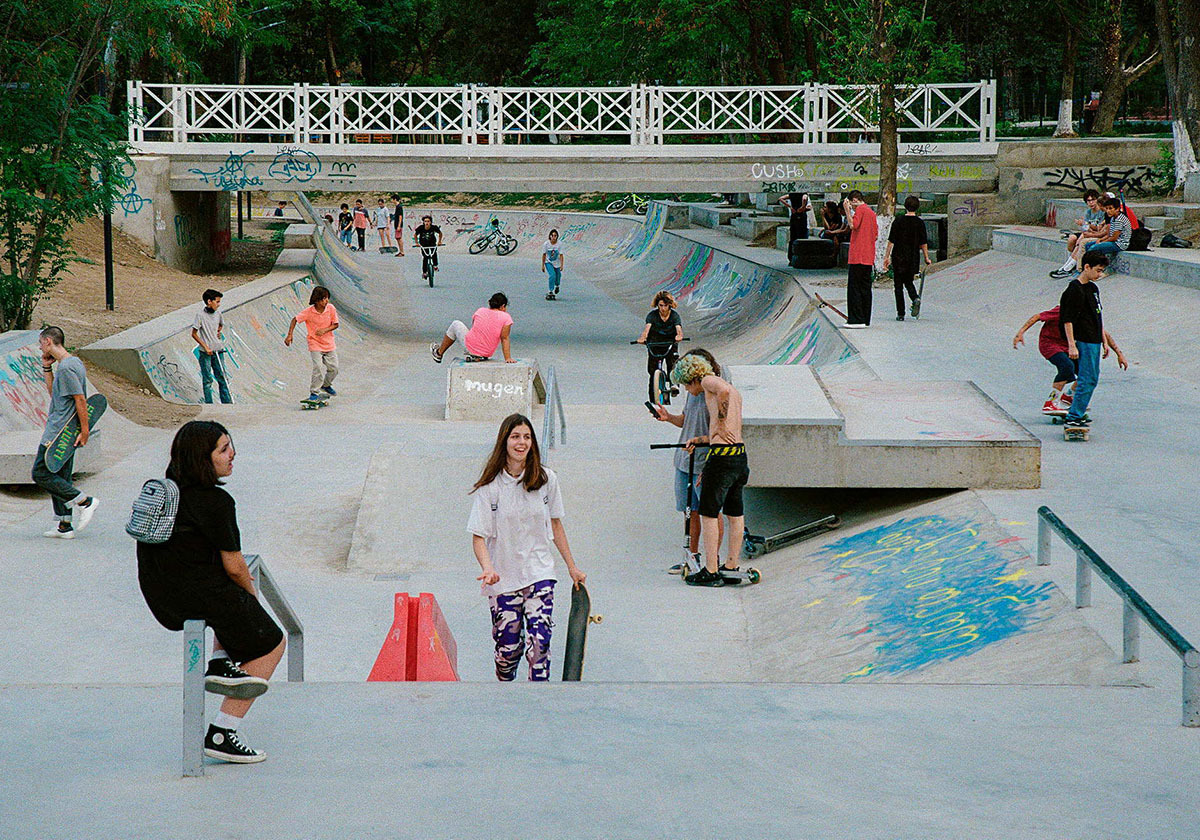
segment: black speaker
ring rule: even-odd
[[[789,251],[789,264],[795,269],[829,269],[837,267],[837,244],[832,240],[820,238],[794,239],[790,244]]]

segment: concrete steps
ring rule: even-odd
[[[734,236],[747,240],[752,241],[776,229],[781,225],[786,225],[786,221],[777,216],[748,215],[750,216],[740,216],[731,220]]]
[[[694,225],[714,229],[724,226],[728,226],[732,220],[740,216],[746,211],[736,208],[705,205],[690,205],[689,210],[689,221]]]

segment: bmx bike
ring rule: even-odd
[[[487,232],[473,240],[469,245],[468,250],[471,255],[478,255],[490,248],[495,248],[498,255],[505,256],[513,252],[517,247],[518,243],[517,239],[503,232],[494,219],[492,225]]]
[[[649,197],[633,193],[610,202],[605,208],[605,212],[609,214],[617,214],[621,212],[628,206],[632,205],[634,212],[639,215],[645,215],[648,209]]]
[[[631,346],[644,343],[650,357],[655,360],[656,364],[655,368],[649,377],[648,386],[648,394],[650,402],[656,405],[669,405],[671,396],[678,394],[678,389],[672,385],[667,367],[667,359],[676,348],[679,342],[688,341],[688,338],[682,338],[677,341],[630,341]]]
[[[420,245],[422,257],[422,276],[428,279],[428,283],[431,288],[434,286],[434,280],[435,274],[438,269],[438,265],[436,260],[437,250],[440,246],[434,245]]]

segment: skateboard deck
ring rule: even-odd
[[[814,296],[818,302],[818,308],[822,308],[826,307],[830,309],[844,320],[848,320],[846,314],[823,298],[820,294],[814,292]]]
[[[1078,440],[1087,441],[1089,436],[1090,428],[1085,426],[1080,426],[1064,425],[1063,433],[1065,441],[1071,441]]]
[[[589,623],[602,623],[603,617],[599,615],[592,615],[589,592],[583,584],[575,584],[572,588],[572,593],[564,655],[562,681],[579,681],[582,675],[587,633]]]
[[[44,461],[48,470],[53,473],[57,473],[76,450],[75,441],[81,430],[81,425],[75,413],[71,418],[58,433],[46,450]],[[107,400],[103,395],[94,394],[87,398],[87,409],[89,421],[89,430],[93,430],[98,419],[102,416],[108,405]]]
[[[315,410],[328,405],[330,401],[328,397],[315,400],[309,399],[300,400],[300,403],[303,409],[308,410]]]
[[[926,276],[926,271],[923,267],[920,273],[917,298],[912,304],[911,309],[911,314],[914,319],[919,319],[924,296],[924,288]]]

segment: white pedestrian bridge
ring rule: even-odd
[[[171,85],[129,82],[129,140],[136,154],[168,157],[170,191],[227,191],[280,188],[505,191],[675,191],[782,192],[794,189],[875,189],[879,181],[878,89],[871,86],[808,84],[788,86],[720,87],[641,85],[602,87],[506,87],[473,85],[421,87]],[[898,88],[900,180],[915,190],[966,191],[992,188],[996,174],[996,84],[989,81],[919,85]]]

